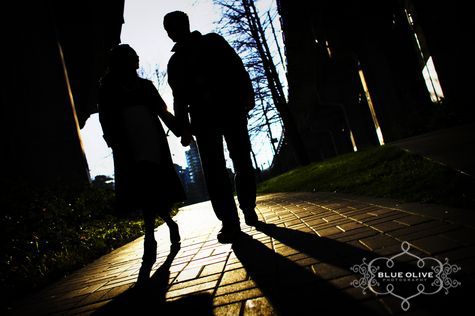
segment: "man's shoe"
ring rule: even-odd
[[[254,226],[259,223],[257,215],[254,210],[250,210],[245,212],[243,211],[245,219],[245,223],[249,226]]]
[[[231,226],[223,226],[219,233],[218,232],[217,238],[220,243],[232,243],[239,235],[241,231],[239,226],[235,225]]]

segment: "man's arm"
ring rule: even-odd
[[[169,112],[167,106],[165,102],[151,81],[143,79],[147,87],[147,94],[151,97],[149,102],[155,114],[159,116],[164,123],[175,135],[175,136],[180,137],[182,132],[181,128],[179,127],[178,122],[174,115]]]
[[[244,66],[241,58],[231,46],[222,36],[215,33],[207,34],[213,42],[214,42],[216,46],[215,50],[222,52],[221,56],[225,59],[225,65],[226,63],[230,72],[235,75],[236,85],[241,87],[242,96],[245,109],[248,113],[255,105],[255,98],[254,91],[251,80],[249,74]]]
[[[177,128],[179,133],[181,136],[181,142],[183,146],[187,146],[191,143],[192,137],[189,118],[189,103],[187,97],[187,93],[184,81],[182,80],[187,77],[185,77],[185,73],[175,59],[175,54],[170,60],[168,64],[168,82],[172,90],[174,100],[173,105]]]

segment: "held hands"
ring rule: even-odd
[[[190,129],[189,128],[185,128],[182,133],[181,138],[181,144],[185,147],[189,146],[193,140],[193,137]]]

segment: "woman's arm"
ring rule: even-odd
[[[148,81],[151,97],[151,105],[156,113],[162,120],[167,127],[179,138],[182,134],[182,128],[180,127],[176,118],[173,114],[168,111],[166,104],[162,98],[153,84],[149,81]]]

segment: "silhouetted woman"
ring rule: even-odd
[[[157,214],[165,221],[170,230],[170,237],[172,244],[178,244],[180,240],[178,226],[171,218],[170,211],[173,204],[184,199],[184,192],[172,161],[164,130],[158,118],[159,116],[171,130],[176,133],[174,125],[175,119],[172,114],[167,111],[166,105],[151,81],[138,77],[136,72],[139,65],[139,59],[136,53],[129,45],[121,44],[112,49],[109,56],[109,70],[101,80],[99,92],[99,117],[106,142],[113,150],[115,178],[115,186],[117,201],[120,210],[142,209],[144,217],[145,234],[143,262],[156,262],[157,244],[154,235],[155,221]]]

